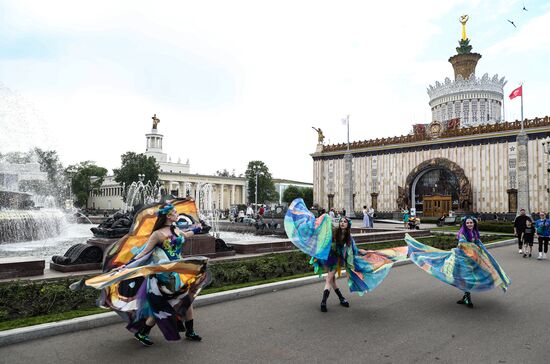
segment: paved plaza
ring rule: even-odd
[[[383,284],[375,291],[362,297],[348,295],[351,305],[349,309],[338,306],[334,292],[329,298],[329,312],[324,314],[318,309],[323,283],[315,284],[204,307],[196,309],[196,329],[205,339],[201,342],[166,342],[156,328],[151,335],[156,344],[149,348],[143,347],[119,324],[0,348],[0,363],[100,363],[154,363],[183,362],[187,363],[282,362],[418,363],[546,363],[550,361],[549,289],[550,261],[521,258],[514,245],[491,250],[513,281],[509,292],[505,294],[498,290],[473,295],[474,310],[454,303],[461,295],[459,291],[436,280],[413,265],[395,267]]]

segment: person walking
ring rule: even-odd
[[[532,254],[532,250],[534,238],[535,229],[530,219],[526,221],[526,226],[525,230],[523,234],[523,250],[524,252],[523,257],[526,258],[528,253],[529,258],[531,258]]]
[[[374,217],[375,211],[373,207],[371,206],[368,210],[369,220],[370,224],[370,228],[373,228]]]
[[[514,223],[514,235],[517,237],[518,241],[518,246],[519,252],[518,250],[519,255],[524,253],[523,246],[523,236],[522,236],[525,230],[526,226],[526,222],[527,220],[531,221],[532,224],[533,222],[531,218],[532,217],[527,216],[524,208],[520,208],[520,214],[515,218]]]
[[[535,222],[536,234],[538,241],[538,245],[539,245],[538,249],[539,253],[537,259],[542,260],[547,258],[549,239],[550,241],[550,220],[546,218],[546,214],[543,212],[539,212],[539,219]]]

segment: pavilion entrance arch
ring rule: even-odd
[[[405,186],[399,188],[399,197],[397,201],[400,208],[409,207],[415,207],[417,211],[422,212],[424,216],[440,216],[450,210],[464,212],[470,211],[472,198],[472,189],[469,180],[466,176],[463,169],[457,164],[445,158],[432,158],[421,163],[410,172],[406,180]]]

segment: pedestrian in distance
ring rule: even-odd
[[[542,259],[547,259],[548,247],[549,242],[550,238],[550,220],[546,218],[546,214],[543,212],[539,212],[539,219],[535,222],[536,234],[538,241],[538,246],[539,244],[538,251],[539,253],[537,259],[541,260]]]
[[[524,252],[523,257],[525,258],[528,256],[530,259],[532,255],[532,249],[534,240],[535,230],[535,229],[531,221],[532,220],[527,220],[526,223],[526,227],[523,233],[523,250]]]
[[[519,255],[524,253],[523,246],[523,240],[522,236],[525,230],[526,226],[526,221],[530,220],[532,224],[532,221],[531,217],[527,216],[524,208],[520,208],[520,214],[515,218],[514,223],[514,235],[517,237],[518,241],[518,251]]]
[[[370,218],[366,204],[364,207],[363,205],[363,211],[362,209],[363,215],[363,227],[368,228],[370,228]]]

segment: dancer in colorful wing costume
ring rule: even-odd
[[[326,270],[327,273],[321,304],[321,311],[327,312],[326,303],[332,287],[337,295],[342,306],[349,307],[349,303],[341,293],[336,283],[336,273],[340,274],[342,267],[346,270],[348,277],[348,286],[351,292],[356,292],[361,295],[376,288],[388,274],[392,265],[397,261],[406,259],[407,251],[406,247],[387,249],[375,251],[358,249],[351,235],[351,221],[346,218],[340,219],[337,229],[333,229],[332,220],[327,214],[322,214],[317,220],[307,208],[302,199],[298,198],[292,202],[286,214],[284,223],[286,232],[293,244],[305,253],[311,256],[310,264],[314,266],[314,271],[320,275]]]
[[[199,221],[194,201],[183,199],[171,203],[147,208],[138,213],[129,234],[124,237],[108,249],[104,264],[105,274],[86,280],[85,285],[102,290],[100,305],[114,310],[128,322],[127,328],[134,333],[135,338],[148,347],[153,344],[149,337],[149,332],[156,323],[167,340],[180,340],[180,332],[185,331],[186,339],[200,342],[201,338],[193,329],[193,311],[192,302],[204,285],[209,284],[210,277],[207,267],[207,258],[203,257],[181,258],[185,239],[200,231],[201,227],[193,226],[191,231],[181,231],[175,224],[181,214],[194,221]]]
[[[449,251],[440,250],[420,243],[407,234],[405,239],[409,247],[409,254],[412,261],[427,273],[446,283],[456,287],[464,292],[463,298],[456,303],[465,304],[468,308],[473,308],[470,291],[486,291],[498,286],[506,291],[511,282],[497,262],[481,242],[476,219],[472,217],[466,217],[458,234],[458,246]]]

